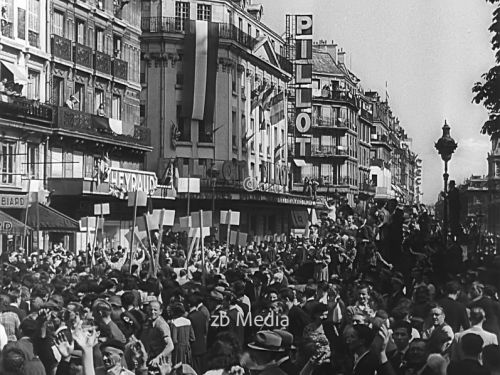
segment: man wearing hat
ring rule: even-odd
[[[105,369],[107,374],[112,375],[134,375],[134,373],[125,368],[122,364],[123,363],[124,347],[123,343],[116,340],[109,340],[101,345],[100,349],[102,354]]]
[[[296,348],[293,344],[294,340],[294,336],[290,332],[280,329],[272,331],[281,336],[282,342],[282,346],[284,350],[281,357],[277,362],[277,364],[281,370],[290,375],[299,375],[300,369],[296,367],[292,360],[292,352],[296,350]]]
[[[264,330],[257,333],[254,342],[248,344],[248,352],[244,359],[246,367],[251,371],[259,375],[285,375],[286,373],[278,366],[278,360],[282,357],[285,350],[282,337],[277,333],[272,331]]]

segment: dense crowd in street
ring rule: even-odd
[[[178,233],[166,233],[159,253],[153,243],[150,251],[141,246],[132,254],[127,248],[103,249],[78,254],[59,245],[27,255],[22,251],[3,254],[3,279],[0,297],[0,328],[1,374],[83,374],[87,375],[116,374],[282,374],[299,375],[342,374],[449,375],[500,374],[500,304],[497,293],[500,282],[500,258],[492,241],[481,237],[474,222],[462,226],[444,241],[442,229],[423,205],[404,207],[390,201],[351,206],[345,201],[333,203],[301,237],[288,237],[280,242],[266,241],[236,248],[207,237],[204,256],[197,250],[189,257],[187,239]]]

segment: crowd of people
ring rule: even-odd
[[[251,243],[244,247],[230,247],[207,238],[204,256],[198,251],[188,255],[186,237],[167,232],[157,251],[155,239],[150,248],[140,246],[133,254],[126,248],[107,250],[99,249],[79,255],[58,245],[47,251],[40,250],[27,256],[24,252],[3,253],[3,277],[0,298],[0,328],[1,374],[86,374],[186,374],[209,375],[250,374],[269,375],[374,374],[417,375],[500,374],[500,304],[498,297],[500,259],[495,250],[482,251],[483,241],[476,241],[466,227],[443,242],[443,231],[423,205],[404,207],[392,201],[350,206],[346,201],[333,204],[299,237],[290,237],[280,242]]]

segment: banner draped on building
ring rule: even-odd
[[[216,85],[217,65],[219,38],[219,24],[206,21],[200,21],[186,20],[186,27],[184,60],[184,89],[183,116],[187,118],[206,122],[206,124],[213,122],[216,92]]]

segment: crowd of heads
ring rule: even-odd
[[[498,339],[500,332],[500,305],[497,294],[500,261],[494,249],[486,253],[466,229],[445,245],[441,228],[424,206],[403,207],[393,201],[367,205],[342,201],[318,216],[303,235],[250,243],[246,246],[229,246],[210,237],[205,240],[205,253],[196,250],[189,254],[190,242],[185,235],[168,232],[160,243],[154,235],[151,246],[140,246],[132,253],[126,248],[88,250],[79,254],[58,244],[51,249],[27,254],[22,251],[3,253],[3,279],[0,297],[0,341],[3,372],[10,374],[52,373],[115,374],[183,374],[373,374],[377,373],[414,374],[451,374],[474,373],[497,374],[500,370]]]

